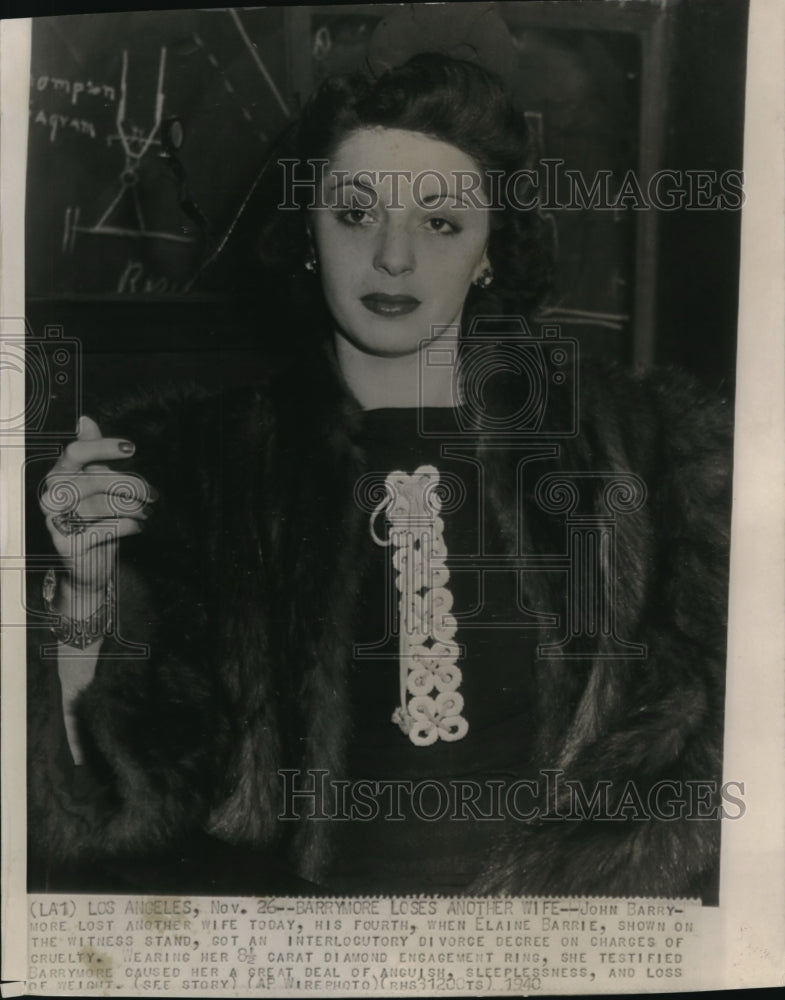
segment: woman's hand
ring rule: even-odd
[[[130,458],[135,449],[131,441],[115,438],[104,438],[98,425],[88,417],[82,416],[79,421],[77,438],[68,445],[43,482],[40,503],[52,541],[68,572],[66,589],[80,595],[89,603],[103,593],[112,571],[117,544],[120,538],[139,533],[147,516],[147,507],[155,498],[155,492],[140,475],[113,470],[103,463]]]

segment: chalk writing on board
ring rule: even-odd
[[[49,138],[51,143],[55,142],[61,130],[70,129],[72,133],[86,136],[92,139],[97,138],[94,124],[91,120],[71,116],[57,112],[52,112],[48,114],[40,109],[33,118],[33,124],[41,125],[49,129]],[[32,108],[30,114],[32,115]]]
[[[153,274],[146,268],[144,262],[136,259],[130,259],[123,270],[118,281],[116,289],[118,294],[164,294],[182,291],[184,283],[176,281],[166,276]]]
[[[91,80],[74,80],[64,77],[56,77],[41,73],[38,77],[31,76],[31,89],[40,93],[49,90],[66,94],[70,97],[72,105],[76,105],[84,96],[99,97],[106,101],[114,102],[116,98],[115,87],[109,84],[95,83]]]
[[[128,51],[123,49],[119,99],[116,115],[116,133],[107,138],[120,143],[125,158],[119,175],[116,193],[97,221],[91,225],[80,225],[81,209],[79,205],[68,205],[65,210],[62,252],[73,253],[78,233],[83,233],[95,236],[157,239],[183,243],[193,243],[193,236],[148,228],[138,191],[139,170],[143,159],[149,153],[152,146],[160,144],[156,137],[161,127],[165,102],[164,85],[167,49],[161,45],[152,119],[149,129],[129,125],[126,120],[129,67]],[[130,202],[132,225],[114,221]]]

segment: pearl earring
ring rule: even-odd
[[[494,277],[492,269],[489,267],[484,269],[474,282],[474,284],[480,287],[485,288],[489,287],[493,281]]]
[[[314,274],[318,269],[318,263],[313,234],[310,227],[306,227],[307,245],[307,250],[304,261],[304,267],[308,272]]]

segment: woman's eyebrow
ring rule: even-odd
[[[419,201],[420,205],[427,208],[436,203],[443,203],[450,200],[457,205],[467,206],[471,206],[472,202],[464,196],[459,197],[457,193],[450,191],[442,191],[420,196]]]
[[[373,190],[373,184],[369,182],[371,178],[367,172],[353,176],[348,175],[342,172],[339,176],[334,175],[334,181],[328,186],[327,190],[331,192],[336,191],[344,187],[353,186],[361,190]]]

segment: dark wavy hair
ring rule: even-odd
[[[495,172],[499,179],[532,165],[532,149],[524,116],[513,104],[500,80],[477,64],[434,53],[422,53],[377,77],[364,72],[327,78],[304,107],[296,127],[276,150],[276,167],[286,158],[297,161],[302,177],[313,178],[312,160],[329,160],[342,141],[354,130],[371,127],[387,127],[416,132],[453,145],[471,157],[485,173]],[[492,212],[488,253],[495,279],[488,290],[472,286],[467,301],[465,316],[506,312],[531,314],[552,284],[552,257],[541,218],[535,210],[521,210],[505,200],[505,185],[497,182],[492,188],[501,194]],[[298,211],[277,211],[255,230],[256,254],[264,266],[290,283],[292,300],[313,310],[321,296],[318,277],[306,272],[303,265],[308,249],[306,201],[296,187],[287,197],[300,205]],[[283,194],[280,172],[266,180],[267,197],[274,196],[276,184],[279,203]]]

